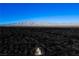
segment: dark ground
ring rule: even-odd
[[[40,47],[42,48],[44,53],[43,55],[50,56],[78,56],[79,54],[79,28],[54,28],[48,27],[50,28],[45,28],[41,27],[43,28],[37,27],[0,27],[0,56],[8,56],[6,55],[11,56],[29,56],[33,55],[32,50],[36,47]]]

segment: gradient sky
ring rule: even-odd
[[[54,22],[59,23],[69,23],[67,22],[71,23],[70,22],[74,23],[72,22],[76,23],[75,22],[79,23],[79,4],[74,3],[76,4],[71,3],[73,4],[63,3],[64,4],[59,3],[55,4],[57,3],[23,3],[25,4],[21,3],[16,3],[18,4],[12,3],[8,3],[4,4],[0,4],[0,24],[6,24],[19,22],[26,21],[31,21],[29,20],[37,22],[38,20],[38,22],[41,21],[45,22],[43,21],[51,22],[56,23]]]

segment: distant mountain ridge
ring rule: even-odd
[[[0,25],[1,26],[79,26],[79,24],[77,23],[53,23],[43,22],[39,22],[27,21],[28,22],[24,21],[26,22],[20,22],[8,24],[4,24]]]

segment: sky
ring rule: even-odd
[[[0,3],[0,24],[6,24],[19,22],[28,21],[40,22],[44,22],[59,23],[79,23],[79,3]]]

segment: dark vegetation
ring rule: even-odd
[[[78,56],[79,54],[79,28],[54,28],[48,27],[50,28],[32,27],[0,27],[0,55],[5,56],[9,55],[9,56],[13,55],[12,56],[16,55],[14,56],[28,56],[33,55],[32,52],[33,54],[32,49],[34,49],[36,47],[40,47],[42,48],[44,53],[43,55],[52,56],[50,55],[54,56],[52,55],[57,56]]]

